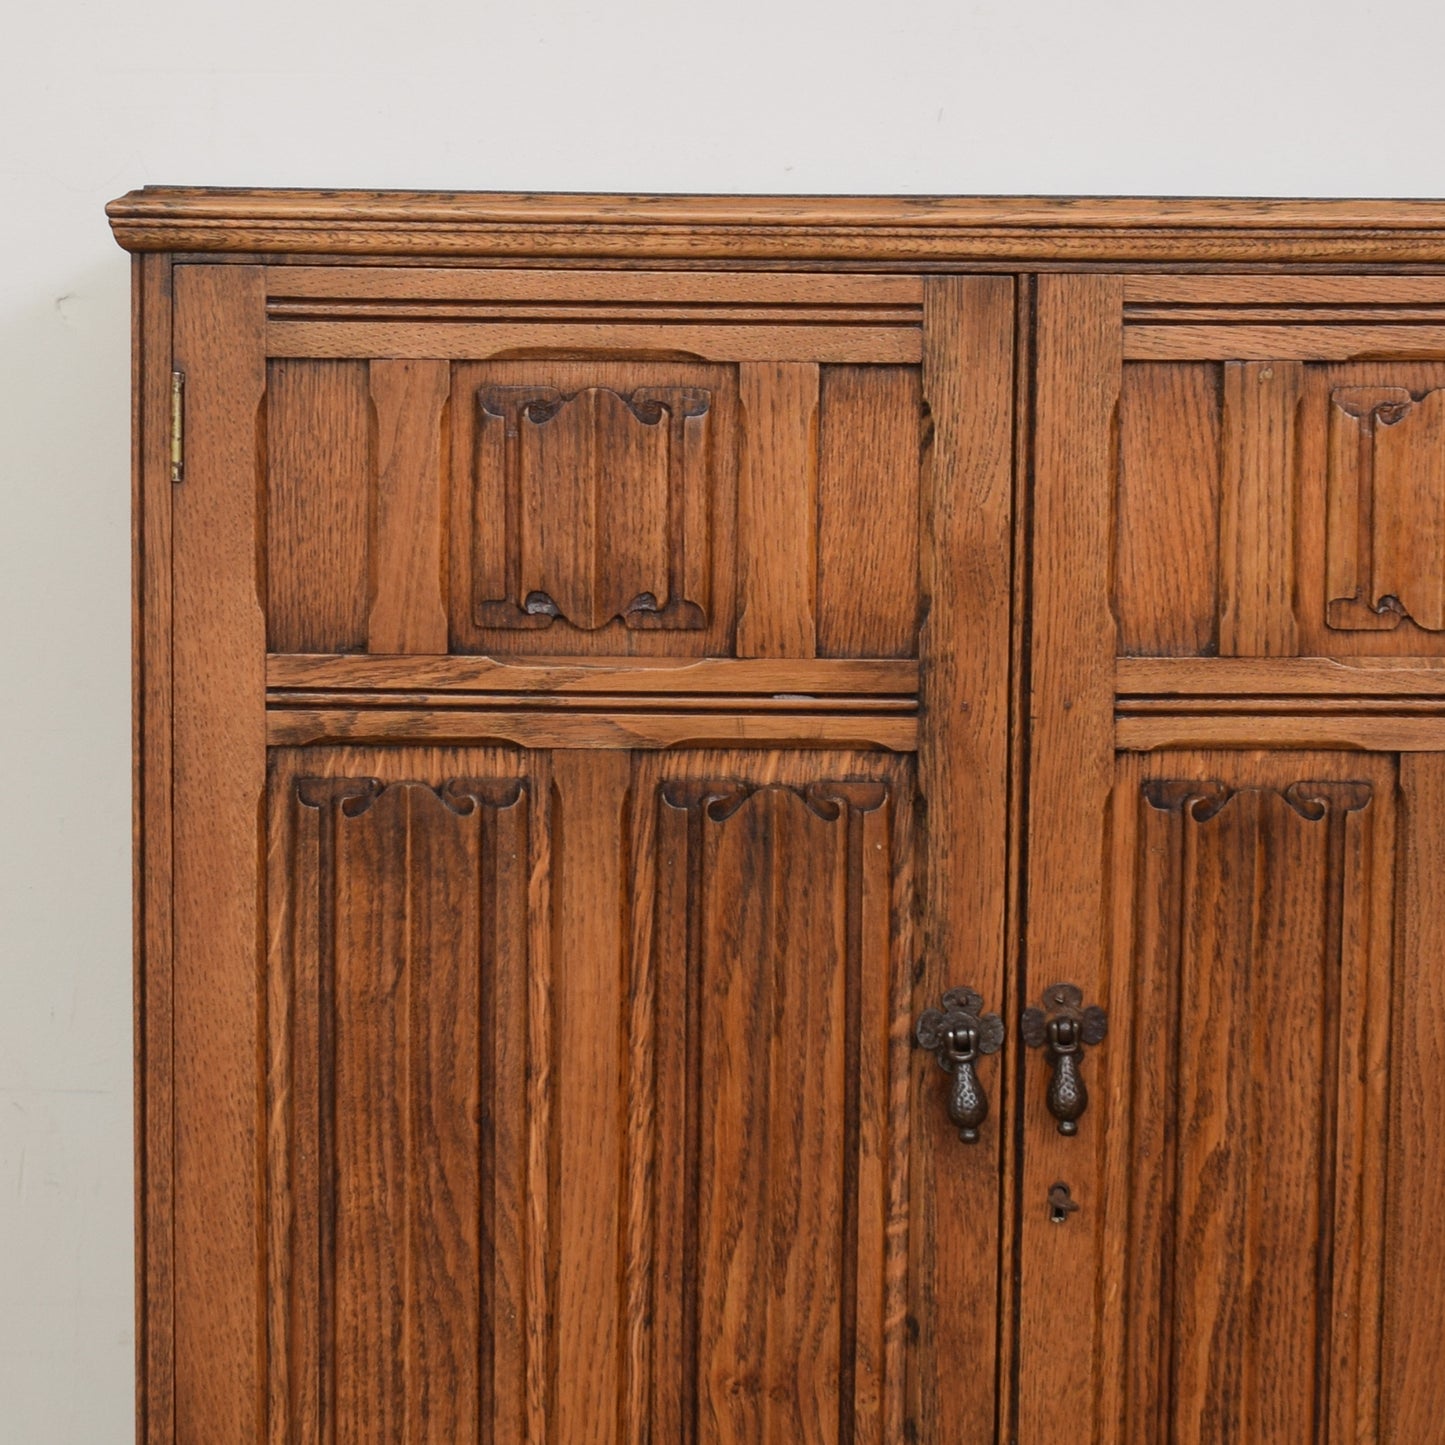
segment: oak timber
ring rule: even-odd
[[[1442,1169],[1439,905],[1445,894],[1445,202],[486,195],[156,188],[112,203],[116,238],[135,252],[138,1419],[144,1443],[443,1440],[825,1445],[1427,1439],[1445,1405],[1429,1346],[1445,1332],[1430,1202]],[[966,985],[1004,1018],[1004,1048],[978,1063],[991,1111],[970,1145],[947,1118],[948,1077],[910,1039],[919,1010]],[[1081,1067],[1091,1095],[1074,1137],[1055,1127],[1044,1053],[1023,1048],[1019,1014],[1063,981],[1109,1012]],[[171,374],[183,375],[185,473],[170,480]]]

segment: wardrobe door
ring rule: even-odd
[[[906,1132],[896,1115],[905,1092],[913,774],[909,757],[881,752],[616,751],[341,746],[273,750],[269,796],[268,1298],[270,1431],[276,1440],[885,1439],[901,1412],[901,1341],[886,1320],[903,1309]]]
[[[962,986],[994,1012],[1005,998],[1013,344],[1013,283],[987,279],[184,264],[175,268],[174,357],[185,449],[173,495],[173,949],[147,960],[147,1006],[169,1010],[175,1053],[148,1059],[148,1109],[171,1111],[166,1153],[148,1161],[152,1353],[173,1368],[174,1439],[199,1441],[878,1442],[988,1437],[996,1428],[1006,1081],[985,1049],[975,1071],[993,1106],[966,1143],[948,1111],[949,1080],[913,1041],[916,1016]]]
[[[1438,821],[1445,748],[1445,635],[1433,601],[1445,574],[1445,434],[1437,426],[1444,285],[1424,278],[1055,277],[1037,280],[1032,704],[1026,996],[1040,1012],[1028,1021],[1023,1104],[1019,1392],[1021,1440],[1404,1440],[1430,1437],[1445,1399],[1422,1349],[1445,1328],[1445,1295],[1422,1199],[1445,1161],[1435,1120],[1445,1100],[1436,1002],[1445,972],[1433,937],[1445,875],[1445,835]]]

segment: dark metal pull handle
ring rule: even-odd
[[[1107,1015],[1098,1005],[1083,1006],[1083,993],[1077,986],[1058,982],[1045,990],[1041,1008],[1028,1008],[1022,1016],[1022,1032],[1025,1043],[1032,1048],[1045,1047],[1052,1072],[1047,1099],[1049,1111],[1058,1122],[1059,1133],[1071,1136],[1078,1132],[1078,1120],[1087,1108],[1088,1096],[1081,1070],[1084,1047],[1096,1045],[1104,1039],[1107,1031]]]
[[[964,1143],[977,1142],[979,1128],[988,1115],[988,1099],[975,1070],[976,1058],[996,1052],[1004,1042],[1005,1028],[998,1014],[983,1014],[983,998],[971,989],[957,988],[943,994],[941,1009],[926,1009],[918,1018],[914,1034],[919,1046],[933,1053],[940,1068],[953,1075],[948,1104],[949,1117],[958,1128]]]

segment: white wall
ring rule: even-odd
[[[858,4],[741,0],[707,6],[652,3],[348,3],[51,0],[6,10],[0,36],[0,732],[5,752],[0,839],[0,1445],[109,1445],[132,1438],[132,1363],[128,643],[128,266],[104,226],[102,202],[139,183],[573,189],[1445,196],[1440,58],[1445,51],[1445,6],[1405,0],[1381,10],[1338,0],[1207,0],[1193,5],[965,0]]]

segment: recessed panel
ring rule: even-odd
[[[1110,1131],[1128,1129],[1129,1198],[1104,1225],[1127,1260],[1116,1319],[1124,1340],[1127,1440],[1375,1438],[1384,1260],[1388,1096],[1383,1069],[1393,1005],[1391,929],[1395,770],[1390,759],[1339,755],[1189,753],[1123,759],[1117,795],[1117,879],[1127,887],[1107,1043],[1098,1067],[1118,1074],[1122,1110],[1109,1119]]]
[[[729,652],[734,628],[738,420],[736,367],[645,361],[538,360],[457,365],[453,370],[450,562],[452,642],[457,651],[620,654]]]
[[[1120,655],[1249,658],[1445,655],[1445,363],[1429,361],[1314,362],[1287,360],[1136,360],[1125,363],[1120,412],[1114,601]]]
[[[267,1171],[269,1439],[311,1441],[663,1439],[684,1442],[874,1442],[899,1439],[903,1414],[908,1135],[897,1110],[910,1075],[912,760],[830,750],[633,754],[410,747],[275,749],[268,792]]]

